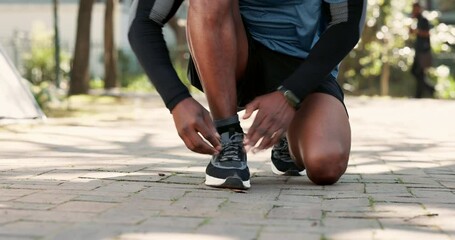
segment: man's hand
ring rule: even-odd
[[[220,137],[216,130],[209,113],[203,106],[192,98],[187,98],[176,105],[172,111],[174,122],[179,135],[184,142],[188,149],[195,152],[205,154],[218,154],[221,149]],[[211,145],[211,146],[204,140],[205,138]]]
[[[269,148],[276,144],[287,130],[295,114],[295,109],[291,107],[281,92],[277,91],[256,98],[246,106],[246,110],[243,119],[248,119],[255,110],[259,110],[252,124],[245,139],[245,144],[254,147],[262,137],[261,142],[257,149],[261,150]]]

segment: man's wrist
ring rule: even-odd
[[[276,89],[281,92],[286,99],[289,105],[293,107],[294,109],[298,109],[300,106],[301,101],[300,100],[292,91],[288,89],[281,85]]]
[[[191,95],[180,99],[179,100],[179,101],[174,104],[172,108],[171,110],[170,108],[170,113],[173,114],[174,110],[179,107],[179,105],[185,101],[187,101],[189,99],[193,99]]]

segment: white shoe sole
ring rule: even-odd
[[[271,169],[274,174],[279,175],[288,175],[288,173],[287,172],[283,172],[279,170],[275,167],[273,163],[271,165]],[[304,170],[297,173],[301,176],[305,176],[306,174],[306,169],[304,169]],[[294,176],[296,176],[295,174]]]
[[[210,176],[206,174],[206,179],[205,183],[207,186],[216,187],[226,188],[239,189],[248,189],[251,187],[250,180],[244,181],[237,177],[230,177],[226,179],[221,179]]]

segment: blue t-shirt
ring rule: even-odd
[[[329,3],[338,3],[347,2],[347,0],[240,0],[240,10],[248,30],[253,38],[272,50],[289,55],[301,58],[306,58],[312,48],[319,39],[320,35],[324,32],[327,26],[327,19],[322,13],[322,7],[323,1]],[[333,70],[332,75],[337,76],[337,70]]]

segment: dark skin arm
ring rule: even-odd
[[[163,26],[176,12],[183,0],[172,1],[172,8],[167,10],[162,10],[151,17],[151,13],[156,3],[161,4],[168,1],[164,0],[153,1],[151,0],[142,0],[137,2],[137,7],[135,17],[131,23],[128,35],[131,45],[145,71],[150,79],[165,102],[167,108],[171,111],[177,131],[187,147],[194,152],[206,154],[214,154],[218,153],[221,144],[217,133],[208,111],[196,101],[192,98],[184,84],[182,83],[173,67],[162,31]],[[163,14],[167,16],[161,20]]]

